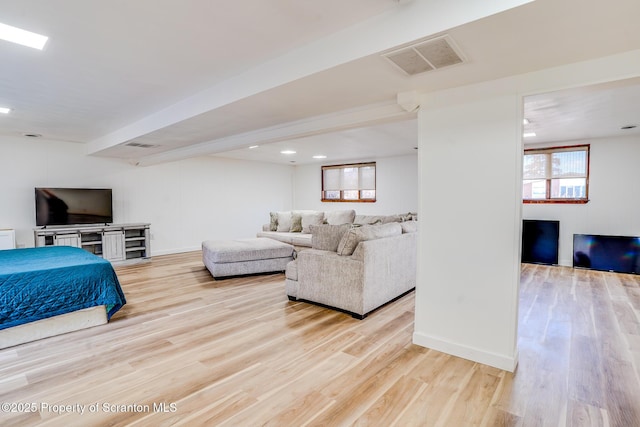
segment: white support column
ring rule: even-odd
[[[517,365],[517,321],[520,268],[521,190],[522,145],[518,120],[521,116],[520,98],[516,95],[498,95],[476,99],[462,95],[452,102],[443,93],[423,97],[419,114],[419,209],[420,225],[418,275],[414,343],[512,372]]]

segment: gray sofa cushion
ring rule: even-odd
[[[257,237],[268,238],[272,239],[297,246],[309,247],[310,248],[312,244],[312,238],[311,234],[300,233],[282,232],[275,232],[263,231],[256,234]]]
[[[329,211],[325,212],[325,219],[326,223],[332,225],[349,224],[353,223],[355,216],[355,210],[340,210],[336,211]]]
[[[312,235],[303,233],[292,233],[291,239],[291,243],[295,246],[306,247],[311,247],[312,242],[311,244]]]
[[[339,244],[343,236],[350,228],[350,224],[332,225],[327,224],[323,225],[312,225],[310,228],[312,234],[311,247],[315,249],[336,252]]]
[[[391,222],[393,223],[378,225],[364,225],[350,228],[343,236],[339,243],[337,250],[338,255],[347,256],[352,255],[356,247],[361,241],[365,241],[398,235],[402,234],[402,228],[400,223]]]

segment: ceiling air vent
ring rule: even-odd
[[[446,67],[464,62],[463,56],[451,38],[446,35],[417,44],[384,54],[383,56],[408,75],[413,75],[429,71]]]
[[[124,145],[126,145],[126,146],[142,148],[150,148],[157,147],[157,145],[140,143],[135,142],[131,142]]]

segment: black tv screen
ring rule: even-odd
[[[105,224],[113,222],[112,201],[112,189],[66,188],[35,188],[36,226],[60,225]]]
[[[612,236],[594,235],[574,234],[573,247],[573,267],[587,268],[596,270],[640,274],[640,238],[627,236]]]
[[[526,263],[533,263],[558,265],[559,238],[559,221],[553,220],[523,220],[522,245],[521,262]]]

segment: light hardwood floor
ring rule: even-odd
[[[640,426],[640,276],[596,272],[559,267],[523,265],[520,298],[519,364],[515,375],[412,344],[414,294],[408,295],[360,321],[342,313],[304,303],[289,302],[284,294],[283,275],[275,274],[215,281],[204,268],[198,251],[193,253],[156,257],[148,264],[116,268],[129,303],[107,325],[0,350],[0,402],[35,405],[36,413],[0,413],[0,425],[94,426],[103,425],[167,426],[171,425],[244,426],[343,426]],[[55,413],[62,410],[78,411],[84,406],[84,412]]]

